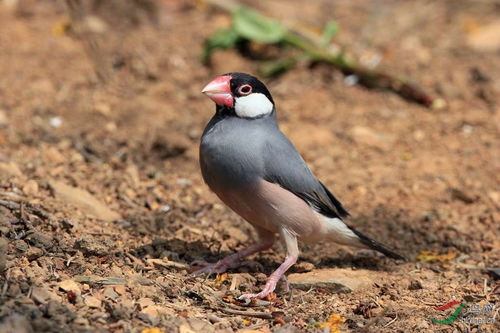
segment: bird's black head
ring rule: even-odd
[[[222,75],[216,78],[207,85],[202,91],[218,105],[230,109],[237,116],[243,118],[257,118],[271,113],[274,109],[274,101],[267,87],[259,80],[255,77],[244,73],[235,72]]]

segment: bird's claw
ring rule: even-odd
[[[273,280],[275,279],[272,279],[268,280],[265,286],[261,292],[254,294],[244,294],[237,298],[241,300],[246,299],[256,298],[259,299],[263,299],[272,294],[276,287],[277,282]]]

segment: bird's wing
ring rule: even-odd
[[[312,206],[316,210],[324,216],[340,218],[348,216],[348,212],[329,190],[315,177],[291,142],[280,131],[278,135],[273,135],[272,140],[267,141],[265,145],[265,161],[264,180],[275,183],[292,192]]]

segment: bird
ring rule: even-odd
[[[391,258],[404,260],[403,256],[349,226],[345,221],[349,214],[342,204],[332,193],[313,173],[292,143],[278,127],[275,103],[267,87],[257,78],[246,73],[232,72],[217,77],[205,86],[201,91],[216,104],[215,113],[206,126],[201,138],[199,156],[202,177],[210,189],[231,209],[254,227],[259,239],[254,245],[226,257],[215,263],[198,262],[196,266],[201,267],[192,274],[221,273],[232,267],[245,257],[273,247],[278,234],[286,247],[286,256],[280,266],[269,276],[263,289],[258,293],[241,295],[240,298],[266,298],[274,291],[280,279],[286,279],[284,274],[298,260],[299,252],[298,241],[309,243],[328,241],[344,245],[375,250]]]

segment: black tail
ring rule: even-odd
[[[359,238],[362,243],[370,248],[379,252],[390,258],[398,260],[402,260],[406,261],[407,259],[401,255],[398,254],[393,251],[384,245],[372,239],[351,227],[350,228]]]

